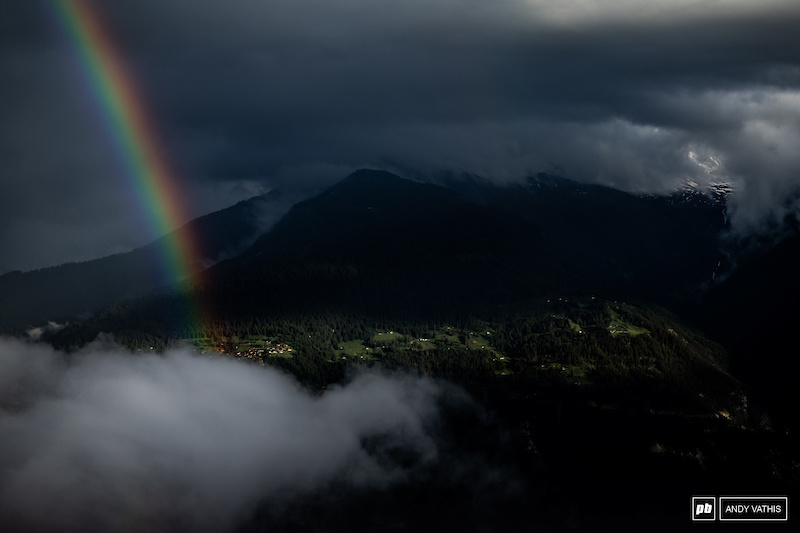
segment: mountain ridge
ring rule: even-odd
[[[521,185],[499,187],[478,179],[444,186],[405,179],[385,171],[363,170],[355,172],[320,194],[296,204],[269,231],[259,236],[247,250],[208,269],[196,292],[203,306],[221,316],[237,320],[262,313],[266,305],[275,312],[319,308],[371,314],[457,313],[514,305],[546,294],[595,294],[611,298],[633,298],[665,305],[686,303],[712,276],[719,263],[716,232],[723,226],[718,207],[675,207],[662,199],[642,198],[602,186],[580,184],[560,177],[540,175]],[[158,330],[173,320],[165,314]]]
[[[281,214],[282,204],[292,200],[281,191],[273,191],[238,203],[224,209],[196,218],[170,234],[130,251],[81,262],[68,263],[26,272],[11,272],[0,276],[0,330],[20,333],[25,328],[44,324],[48,321],[63,322],[91,315],[118,301],[141,296],[179,280],[164,277],[163,268],[163,246],[175,239],[197,239],[199,257],[195,257],[193,263],[195,269],[200,270],[231,255],[251,242],[269,222],[269,218]]]
[[[254,223],[241,224],[241,207],[259,201],[255,198],[188,223],[192,232],[208,236],[202,255],[220,263],[219,270],[255,260],[259,254],[282,255],[282,248],[297,253],[321,247],[348,246],[347,233],[359,236],[366,245],[366,234],[390,231],[401,237],[403,226],[412,227],[415,217],[432,217],[450,233],[461,233],[446,217],[488,217],[499,234],[512,234],[540,252],[555,266],[541,278],[568,276],[577,291],[605,290],[607,294],[640,296],[677,309],[697,294],[698,287],[711,282],[725,259],[717,240],[725,226],[723,205],[710,203],[674,205],[668,197],[640,197],[599,185],[578,183],[559,176],[541,173],[520,184],[498,186],[480,177],[453,177],[433,183],[408,180],[385,171],[363,170],[353,173],[315,197],[293,204],[268,233],[260,232]],[[14,323],[16,328],[75,318],[80,312],[91,313],[123,298],[142,295],[160,285],[152,273],[159,259],[154,250],[161,240],[135,251],[140,261],[125,264],[126,254],[99,259],[84,265],[53,267],[62,271],[86,269],[99,263],[113,263],[114,277],[127,283],[126,290],[105,290],[103,299],[77,304],[86,300],[78,288],[62,298],[63,304],[48,304],[37,313],[25,312],[25,304],[0,306],[0,324]],[[13,293],[21,278],[40,278],[41,272],[0,276],[0,295]],[[404,246],[412,248],[428,241],[423,228],[417,228],[415,240],[405,235]],[[300,215],[306,219],[288,232],[281,230]],[[229,252],[246,240],[252,241],[240,255]],[[19,290],[5,302],[19,302],[27,291]],[[66,285],[50,282],[45,292],[57,294],[57,288]],[[503,237],[508,251],[513,248],[513,238]],[[305,208],[314,199],[316,214]],[[79,287],[85,283],[79,278],[70,285]],[[320,208],[320,199],[328,198],[325,209]],[[473,223],[472,231],[483,232]],[[454,239],[446,237],[441,246]],[[224,221],[232,215],[234,222]]]

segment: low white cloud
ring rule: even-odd
[[[364,371],[345,384],[316,397],[279,372],[226,359],[198,356],[181,349],[161,355],[134,355],[119,347],[94,344],[64,362],[64,356],[42,345],[0,338],[0,522],[18,531],[228,531],[249,515],[260,501],[301,495],[334,481],[360,487],[381,487],[406,479],[412,466],[396,464],[363,442],[380,439],[417,457],[420,465],[436,460],[438,449],[430,431],[436,420],[439,386],[429,379]]]
[[[528,6],[537,19],[543,19],[553,24],[586,26],[613,23],[611,22],[631,24],[675,22],[688,19],[705,20],[710,23],[725,17],[754,15],[766,11],[779,11],[792,9],[790,3],[785,0],[767,0],[757,3],[746,0],[724,0],[699,2],[695,0],[662,0],[643,3],[637,0],[575,0],[556,2],[545,0],[519,0],[522,5]]]
[[[64,328],[66,324],[60,324],[53,321],[48,321],[46,325],[35,327],[30,328],[26,330],[26,333],[30,339],[36,341],[40,340],[44,335],[54,333]]]

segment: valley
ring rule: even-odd
[[[237,255],[223,258],[186,283],[140,291],[88,315],[66,305],[57,309],[69,324],[44,336],[67,360],[107,338],[141,358],[188,349],[199,360],[236,359],[258,372],[274,369],[319,403],[366,374],[435,384],[445,392],[428,407],[440,415],[434,431],[441,455],[429,464],[401,445],[364,438],[361,451],[390,467],[408,468],[414,475],[372,495],[356,485],[334,482],[286,505],[290,512],[265,502],[241,526],[240,531],[316,529],[303,519],[311,513],[331,519],[330,531],[360,531],[444,528],[458,515],[463,530],[472,531],[480,524],[511,531],[536,529],[599,531],[637,526],[655,517],[664,531],[681,531],[686,524],[686,503],[692,494],[752,493],[794,494],[800,484],[794,412],[793,361],[776,350],[770,338],[782,339],[798,314],[791,295],[778,289],[793,269],[785,266],[763,292],[764,263],[792,264],[795,248],[778,246],[781,257],[752,262],[756,281],[744,267],[726,283],[711,278],[732,264],[723,248],[724,202],[638,196],[540,174],[523,183],[500,188],[475,178],[444,186],[412,181],[381,171],[358,171],[322,193],[299,203]],[[248,210],[226,214],[232,235],[249,235],[254,226]],[[611,513],[618,494],[629,494],[638,511]],[[53,281],[73,272],[86,276],[79,266],[49,271]],[[33,317],[47,309],[46,298],[27,307]],[[12,332],[36,324],[13,320],[4,325]],[[99,306],[107,296],[100,287],[92,296]],[[224,249],[224,230],[215,236],[216,250]],[[500,474],[488,482],[476,467]],[[0,279],[0,293],[12,285],[8,276]],[[458,476],[474,480],[464,490]],[[112,268],[101,279],[115,278]]]

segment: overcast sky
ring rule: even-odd
[[[518,180],[528,173],[555,170],[572,179],[606,184],[636,192],[665,192],[690,179],[701,184],[727,180],[735,185],[734,220],[742,229],[758,225],[800,185],[800,4],[795,0],[599,0],[565,1],[531,0],[295,0],[288,2],[253,0],[167,0],[156,2],[94,2],[137,82],[158,125],[166,154],[179,175],[192,215],[199,215],[277,186],[311,190],[363,167],[464,170],[500,181]],[[3,1],[0,19],[0,272],[39,267],[127,250],[151,239],[108,138],[68,40],[60,33],[48,1]]]

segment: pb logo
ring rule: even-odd
[[[714,521],[716,518],[716,498],[712,496],[702,496],[698,497],[692,497],[692,521]]]

